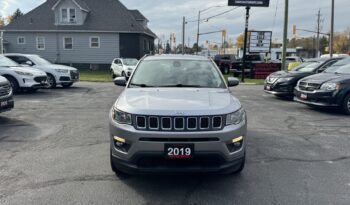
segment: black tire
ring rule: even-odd
[[[114,172],[117,177],[122,178],[127,178],[131,175],[130,174],[123,172],[117,169],[115,165],[114,164],[113,159],[112,152],[110,149],[110,162],[112,171]]]
[[[18,83],[16,79],[14,77],[10,76],[3,76],[10,82],[13,92],[15,93],[19,92],[20,88]]]
[[[48,84],[47,88],[50,89],[56,88],[56,82],[55,77],[51,74],[47,74],[48,78],[47,77]]]
[[[122,71],[121,75],[122,77],[126,77],[126,75],[124,71]]]
[[[350,92],[344,99],[343,106],[342,104],[342,109],[345,114],[350,115]]]
[[[62,83],[61,87],[62,86],[64,88],[69,88],[74,84],[72,83]]]

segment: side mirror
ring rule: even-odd
[[[24,65],[33,66],[33,63],[31,61],[28,61],[24,62]]]
[[[229,87],[234,87],[239,85],[239,80],[237,78],[233,77],[229,77],[228,80],[228,84],[227,82],[228,86]]]
[[[125,77],[118,77],[114,79],[114,84],[118,86],[126,86],[127,81]]]

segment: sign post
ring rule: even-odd
[[[269,7],[269,4],[270,0],[229,0],[228,3],[229,6],[245,6],[246,8],[245,26],[244,39],[243,57],[242,62],[242,77],[241,81],[244,82],[245,74],[246,61],[247,45],[248,32],[249,24],[249,16],[250,16],[249,12],[251,7]]]

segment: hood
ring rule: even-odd
[[[120,96],[115,104],[118,109],[132,114],[153,115],[178,116],[187,115],[193,116],[194,115],[219,115],[234,112],[241,108],[239,100],[232,96],[228,89],[209,89],[187,88],[127,88]]]
[[[339,74],[331,73],[322,73],[314,75],[302,79],[302,81],[305,81],[309,83],[315,83],[322,84],[328,82],[339,82],[343,80],[348,79],[350,78],[350,75]]]
[[[26,72],[31,73],[35,76],[46,76],[46,73],[38,69],[30,67],[8,67],[12,70],[22,72]]]
[[[47,65],[40,65],[36,66],[37,68],[42,69],[48,69],[52,70],[55,69],[66,69],[70,71],[77,71],[77,69],[75,68],[63,65],[55,64],[49,64]]]
[[[292,71],[279,71],[274,73],[273,72],[270,76],[275,78],[279,78],[296,77],[303,77],[308,76],[314,73],[308,72]]]

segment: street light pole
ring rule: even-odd
[[[183,25],[182,40],[182,55],[186,54],[185,53],[185,25],[186,23],[185,16],[183,16]]]
[[[330,56],[332,59],[333,55],[333,51],[334,52],[333,48],[334,44],[334,0],[332,0],[332,4],[331,9],[332,7],[331,18],[331,26],[330,39],[329,50]]]
[[[282,62],[281,69],[284,70],[286,69],[286,64],[287,48],[288,29],[288,19],[289,13],[288,15],[289,5],[289,0],[285,0],[285,9],[284,20],[284,24],[283,41],[283,47],[282,58]]]
[[[200,22],[201,11],[199,11],[198,14],[198,18],[197,33],[197,44],[196,53],[198,56],[199,50],[199,44],[198,46],[199,42],[199,34],[200,36],[199,32]]]

